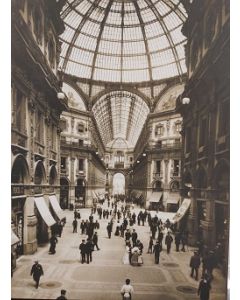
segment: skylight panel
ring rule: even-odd
[[[97,43],[97,38],[90,37],[83,34],[79,34],[79,35],[75,43],[76,46],[79,47],[83,47],[85,49],[92,50],[90,51],[95,51]]]
[[[148,40],[148,42],[149,52],[153,52],[168,48],[170,47],[169,42],[165,35],[162,35],[162,36],[152,39]]]
[[[88,34],[98,37],[100,29],[100,25],[91,21],[86,21],[82,29],[82,32]]]
[[[157,21],[154,23],[152,23],[148,25],[145,25],[145,27],[146,37],[149,38],[158,36],[164,33],[164,32],[159,22]]]
[[[148,62],[147,56],[145,55],[141,56],[139,56],[125,57],[123,61],[123,69],[125,70],[130,69],[128,70],[135,69],[142,69],[147,68],[149,67]]]
[[[181,24],[181,20],[178,17],[175,12],[173,13],[172,13],[168,15],[165,17],[164,18],[164,22],[166,25],[169,31],[170,30],[172,29],[175,28]]]
[[[72,25],[71,26],[71,27],[76,28],[77,28],[82,19],[82,16],[77,13],[73,10],[72,9],[71,13],[69,13],[66,17],[64,21],[68,24]]]
[[[117,55],[121,55],[121,46],[122,46],[120,42],[113,42],[103,41],[104,40],[100,41],[99,48],[99,52],[108,54]]]
[[[76,9],[80,14],[85,15],[86,13],[92,5],[90,2],[85,0],[86,1],[82,1],[77,5]]]
[[[146,52],[145,45],[144,41],[140,41],[138,42],[124,42],[123,47],[123,55],[129,55],[144,54]]]

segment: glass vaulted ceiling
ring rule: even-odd
[[[164,79],[181,75],[186,72],[184,53],[185,38],[181,32],[182,23],[186,18],[186,13],[183,6],[179,0],[106,0],[68,0],[63,8],[61,15],[65,23],[66,31],[61,35],[62,45],[62,49],[60,63],[60,68],[63,72],[88,79],[112,82],[143,82]]]
[[[108,94],[100,98],[93,107],[92,111],[97,122],[98,126],[102,139],[104,143],[107,147],[119,147],[118,145],[119,141],[126,141],[125,148],[130,148],[134,147],[140,134],[149,112],[149,109],[147,105],[140,97],[129,92],[123,91],[116,91]],[[118,141],[115,145],[114,141]]]

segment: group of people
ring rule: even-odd
[[[98,243],[98,235],[97,231],[100,227],[98,220],[94,220],[93,212],[97,213],[99,219],[107,219],[108,223],[106,229],[109,240],[112,235],[114,223],[116,224],[114,235],[124,238],[125,244],[125,252],[123,256],[123,264],[129,264],[136,266],[143,264],[143,257],[142,257],[144,246],[140,240],[135,225],[142,226],[149,225],[150,233],[149,241],[146,254],[154,254],[154,258],[155,264],[159,264],[160,260],[160,255],[163,250],[163,244],[165,244],[167,254],[170,254],[172,246],[175,240],[176,252],[185,251],[188,236],[186,231],[178,231],[168,219],[164,223],[157,215],[152,216],[150,212],[146,210],[142,210],[137,214],[131,209],[131,205],[119,204],[113,202],[107,201],[108,208],[98,207],[90,213],[88,219],[80,221],[80,230],[82,235],[88,235],[79,245],[81,263],[91,263],[93,258],[92,253],[95,249],[100,250]],[[213,270],[220,258],[220,245],[215,252],[211,251],[206,251],[200,242],[198,246],[198,251],[194,251],[194,253],[190,259],[189,265],[191,269],[190,276],[198,282],[199,276],[199,269],[202,263],[202,277],[199,284],[198,293],[201,300],[208,300],[211,287],[212,274]],[[53,254],[56,252],[57,236],[61,237],[63,227],[65,223],[59,222],[50,240],[50,246],[49,253]],[[36,261],[31,270],[31,274],[36,284],[36,288],[38,288],[40,278],[43,274],[42,266]],[[128,278],[121,291],[123,299],[130,299],[133,289]],[[74,211],[74,219],[72,223],[73,229],[73,233],[77,233],[78,229],[78,219],[81,219],[80,212]],[[60,296],[65,297],[65,294]],[[57,298],[60,299],[65,299],[67,298]]]

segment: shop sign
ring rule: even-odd
[[[24,195],[24,186],[12,186],[12,196]]]

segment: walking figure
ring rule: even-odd
[[[198,289],[198,295],[200,296],[200,300],[209,300],[210,291],[211,287],[208,277],[208,275],[206,274],[204,274],[203,279],[200,281]]]
[[[41,276],[44,275],[44,274],[42,266],[37,262],[39,261],[35,261],[34,265],[32,267],[30,275],[34,277],[33,278],[36,283],[36,288],[38,288],[40,279]]]
[[[67,300],[66,296],[65,298],[66,292],[66,290],[62,289],[61,291],[61,295],[60,296],[55,299],[57,300]]]
[[[81,256],[81,262],[82,264],[85,263],[86,257],[86,247],[85,240],[82,240],[82,242],[79,246],[79,248]]]
[[[130,279],[126,279],[126,284],[123,285],[121,289],[121,294],[123,298],[121,299],[126,300],[132,300],[132,295],[134,291],[133,287],[130,284]]]
[[[194,272],[195,270],[195,279],[198,280],[198,271],[200,264],[201,263],[200,258],[197,251],[195,251],[193,256],[191,257],[190,261],[191,273],[191,277],[193,277],[194,276]]]
[[[169,231],[165,239],[165,243],[167,247],[167,253],[169,254],[170,253],[171,245],[173,241],[173,239],[171,235],[170,236],[170,232]]]
[[[55,251],[56,247],[56,242],[57,244],[58,240],[54,234],[50,239],[50,245],[49,254],[54,254],[56,253],[56,249]]]
[[[73,229],[73,233],[77,233],[77,227],[78,223],[76,219],[77,218],[75,218],[72,223]]]
[[[155,255],[155,264],[159,264],[160,254],[162,250],[162,245],[158,242],[160,241],[157,241],[154,247],[153,252]]]

